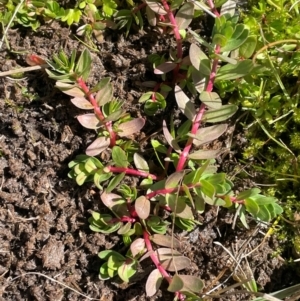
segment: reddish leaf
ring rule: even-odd
[[[196,115],[196,110],[194,105],[187,96],[182,90],[179,86],[175,86],[175,96],[178,106],[181,111],[189,120],[193,121]]]
[[[94,108],[93,106],[86,98],[82,97],[75,97],[71,99],[71,102],[77,107],[81,109],[89,110]]]
[[[180,241],[174,237],[173,237],[166,235],[159,234],[155,234],[151,236],[151,241],[152,241],[156,244],[161,246],[165,246],[166,247],[179,249],[180,247]]]
[[[73,97],[83,97],[85,94],[81,89],[76,86],[72,84],[61,82],[57,81],[55,85],[58,88],[66,94]]]
[[[79,121],[81,125],[89,129],[96,129],[100,127],[101,125],[100,121],[99,120],[95,115],[96,114],[91,113],[90,114],[86,114],[78,116],[77,115],[77,120]]]
[[[110,143],[110,139],[106,137],[98,137],[86,150],[86,155],[91,156],[95,156],[99,154],[103,151],[109,147]]]
[[[125,137],[131,135],[140,131],[143,127],[145,123],[145,120],[142,118],[136,118],[127,122],[121,123],[118,127],[118,135],[121,137]]]
[[[201,160],[206,159],[213,159],[217,157],[223,151],[221,150],[200,150],[188,155],[189,159]]]
[[[101,199],[104,205],[114,212],[117,216],[121,217],[125,216],[129,216],[129,214],[126,202],[122,197],[118,195],[113,193],[109,193],[103,192],[101,195]]]
[[[193,140],[193,144],[197,146],[210,142],[220,137],[227,129],[228,125],[226,124],[216,124],[218,125],[208,126],[210,127],[201,128],[197,131],[196,135],[189,135],[194,138],[196,138]]]
[[[194,14],[194,4],[190,2],[189,2],[182,5],[176,15],[175,19],[179,30],[183,30],[187,28],[191,22],[193,18]]]
[[[155,68],[154,73],[158,75],[165,74],[173,70],[177,65],[176,63],[172,62],[165,62],[161,64]]]
[[[135,208],[136,212],[139,217],[139,218],[143,219],[147,219],[150,213],[150,201],[144,196],[140,196],[140,197],[136,199],[135,204]]]
[[[154,295],[158,290],[162,282],[163,278],[161,274],[158,269],[154,269],[149,275],[146,284],[146,293],[148,297],[150,297]]]
[[[191,262],[190,259],[184,256],[174,256],[174,257],[163,261],[162,263],[161,261],[161,266],[167,270],[167,271],[174,272],[179,271],[186,268],[190,266]]]
[[[163,122],[163,132],[166,139],[170,146],[177,152],[181,152],[180,148],[178,144],[172,136],[167,127],[165,120]]]
[[[148,0],[144,1],[146,2],[149,8],[157,14],[160,15],[166,15],[167,13],[164,8],[162,4],[163,3],[158,2],[154,0]]]
[[[141,171],[148,172],[149,172],[149,167],[147,162],[140,154],[136,153],[135,153],[133,157],[134,161],[134,163],[137,169]]]
[[[145,249],[145,240],[142,238],[138,238],[136,239],[131,243],[130,248],[133,258],[134,257]]]
[[[204,286],[204,284],[202,280],[197,277],[190,275],[178,275],[181,279],[182,280],[184,285],[182,289],[180,290],[183,292],[187,291],[188,292],[200,293],[202,290]]]
[[[168,177],[166,181],[165,186],[166,189],[170,188],[174,188],[178,186],[178,183],[182,180],[184,172],[182,171],[180,172],[175,172]]]

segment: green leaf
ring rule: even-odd
[[[192,64],[195,69],[201,72],[201,74],[208,76],[210,76],[211,72],[211,70],[210,61],[206,55],[197,45],[193,44],[191,44],[189,52],[189,56]]]
[[[234,50],[240,47],[247,39],[249,34],[249,30],[244,27],[246,26],[242,24],[238,24],[236,27],[234,32],[232,36],[220,50],[222,52],[226,52]]]
[[[217,72],[215,82],[217,82],[221,80],[231,80],[243,77],[250,73],[254,66],[252,60],[243,60],[234,65],[230,64],[221,67]]]
[[[257,36],[253,35],[249,36],[248,37],[244,43],[240,46],[239,51],[239,55],[244,58],[250,58],[253,54],[256,48],[257,42]]]
[[[98,253],[98,257],[103,260],[108,260],[110,256],[114,256],[120,260],[126,260],[126,258],[124,256],[117,252],[113,250],[106,250],[102,251]]]
[[[86,47],[83,52],[82,52],[78,61],[76,65],[75,72],[78,75],[76,76],[80,76],[85,80],[87,80],[88,79],[91,68],[92,59],[91,58],[90,52],[89,52]]]
[[[122,148],[118,146],[114,146],[112,150],[112,157],[113,161],[117,167],[122,167],[126,168],[129,164],[126,154]]]
[[[211,198],[211,199],[214,198],[215,193],[215,189],[213,185],[207,181],[203,179],[200,180],[201,187],[202,188],[200,188],[204,195],[205,195]]]
[[[108,185],[107,189],[106,190],[107,193],[111,192],[114,188],[116,188],[121,181],[122,181],[125,176],[125,173],[120,173],[120,174],[116,176],[112,179]]]
[[[247,198],[251,198],[250,197],[258,195],[261,191],[260,189],[256,188],[252,188],[252,189],[244,191],[238,194],[236,198],[238,200],[243,200]]]
[[[171,292],[175,292],[182,291],[180,290],[184,287],[184,283],[183,281],[180,277],[179,275],[175,274],[170,283],[167,290]]]
[[[226,45],[228,40],[229,39],[225,38],[227,37],[219,33],[216,33],[213,37],[213,44],[218,45],[220,45],[222,47]]]
[[[202,290],[204,286],[204,284],[202,280],[197,277],[190,275],[179,275],[179,276],[183,282],[184,285],[183,288],[179,291],[183,292],[187,291],[188,292],[200,293]]]
[[[127,259],[118,269],[118,274],[121,279],[125,282],[128,283],[130,278],[136,273],[137,269],[137,264],[135,260],[131,259],[129,263]]]
[[[214,109],[218,109],[218,108],[222,107],[222,102],[220,97],[217,93],[213,92],[202,91],[199,97],[199,98],[204,104],[210,108]]]
[[[205,112],[203,117],[203,121],[211,123],[220,122],[221,122],[228,119],[233,115],[234,115],[238,108],[238,106],[231,104],[227,104],[229,105],[224,105],[219,109],[211,109]]]
[[[271,214],[267,208],[266,206],[261,206],[259,207],[259,211],[255,217],[256,217],[263,221],[268,222],[271,220]]]
[[[257,217],[258,213],[259,213],[260,209],[256,202],[251,199],[246,199],[244,203],[245,206],[247,211],[253,215],[255,217]]]

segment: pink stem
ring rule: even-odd
[[[94,108],[94,112],[95,114],[102,123],[104,123],[106,128],[110,135],[110,147],[111,147],[115,146],[116,142],[117,135],[116,134],[113,130],[111,121],[105,122],[105,118],[99,106],[98,105],[96,100],[92,94],[91,94],[89,89],[86,84],[82,78],[78,78],[77,81],[78,84],[83,91],[86,95],[93,106]]]
[[[133,169],[122,167],[106,166],[106,167],[110,172],[117,173],[123,173],[123,172],[130,175],[139,176],[146,178],[150,178],[154,180],[157,180],[158,178],[157,176],[149,173]]]
[[[192,146],[193,140],[195,138],[190,137],[187,142],[184,149],[180,155],[180,157],[177,166],[176,171],[181,171],[184,167],[190,150]],[[195,120],[194,120],[191,131],[191,134],[195,135],[196,134],[199,127],[205,111],[205,104],[202,103],[201,105],[198,113]]]
[[[178,26],[173,13],[170,8],[166,0],[161,0],[162,3],[167,13],[169,19],[173,27],[173,30],[174,34],[177,44],[177,58],[181,59],[183,55],[182,46],[182,40],[180,35]]]
[[[215,6],[212,0],[207,0],[208,4],[210,7],[213,13],[218,17],[220,17],[220,15],[216,8],[215,7]]]
[[[147,249],[150,254],[150,257],[152,261],[155,265],[156,267],[164,278],[170,283],[171,282],[171,278],[169,274],[167,272],[161,265],[157,257],[153,251],[152,245],[150,239],[148,232],[145,229],[143,232],[143,235]]]

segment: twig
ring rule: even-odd
[[[22,0],[18,5],[15,10],[8,24],[3,33],[3,36],[0,42],[0,51],[2,48],[2,46],[6,37],[8,31],[15,17],[21,6],[24,2],[26,0]]]
[[[28,72],[31,71],[38,70],[48,67],[48,65],[46,64],[42,65],[39,65],[27,67],[21,68],[16,69],[3,72],[0,72],[0,77],[2,77],[18,73]]]

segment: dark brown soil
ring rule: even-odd
[[[0,296],[0,300],[12,301],[35,300],[59,301],[64,300],[98,300],[103,301],[116,300],[146,300],[144,287],[149,268],[142,263],[141,272],[133,283],[128,286],[110,281],[103,282],[97,278],[101,262],[97,255],[100,250],[120,247],[118,236],[90,232],[87,220],[92,210],[98,210],[101,205],[98,191],[92,184],[79,187],[67,177],[68,169],[67,165],[77,154],[82,153],[95,136],[93,132],[84,129],[74,117],[80,113],[70,102],[69,98],[54,88],[54,83],[41,71],[29,72],[21,79],[0,78],[0,85]],[[191,233],[177,233],[183,244],[182,252],[193,261],[186,273],[199,276],[204,280],[206,293],[228,278],[224,285],[229,286],[235,283],[242,269],[249,278],[252,272],[260,288],[270,292],[285,287],[297,282],[295,274],[280,258],[272,256],[278,245],[276,238],[267,239],[262,246],[241,261],[241,269],[236,271],[234,277],[230,277],[235,266],[227,251],[213,242],[219,242],[232,253],[236,259],[259,246],[267,229],[250,222],[252,229],[246,230],[239,224],[232,230],[234,212],[209,208],[201,218],[203,226],[198,227]],[[98,45],[99,53],[93,53],[93,68],[89,83],[94,84],[105,76],[111,76],[115,89],[115,96],[126,100],[126,106],[133,116],[144,115],[137,101],[142,92],[139,82],[153,79],[151,67],[147,60],[147,54],[168,52],[167,42],[147,27],[143,33],[136,33],[125,39],[121,33],[111,32],[106,34],[104,43]],[[36,33],[20,27],[9,31],[8,38],[12,52],[3,47],[0,57],[2,71],[10,70],[18,66],[26,66],[25,54],[34,53],[48,59],[62,48],[69,53],[74,49],[82,50],[84,46],[74,39],[70,30],[54,23],[50,26],[42,26]],[[143,129],[145,136],[159,130],[164,113],[152,119],[147,117],[147,126]],[[238,294],[240,288],[229,291],[221,300],[249,300],[249,294]],[[234,167],[239,149],[237,148],[231,157],[227,156],[220,166]],[[148,300],[172,300],[173,296],[164,290]],[[240,179],[239,185],[246,186],[250,184]]]

